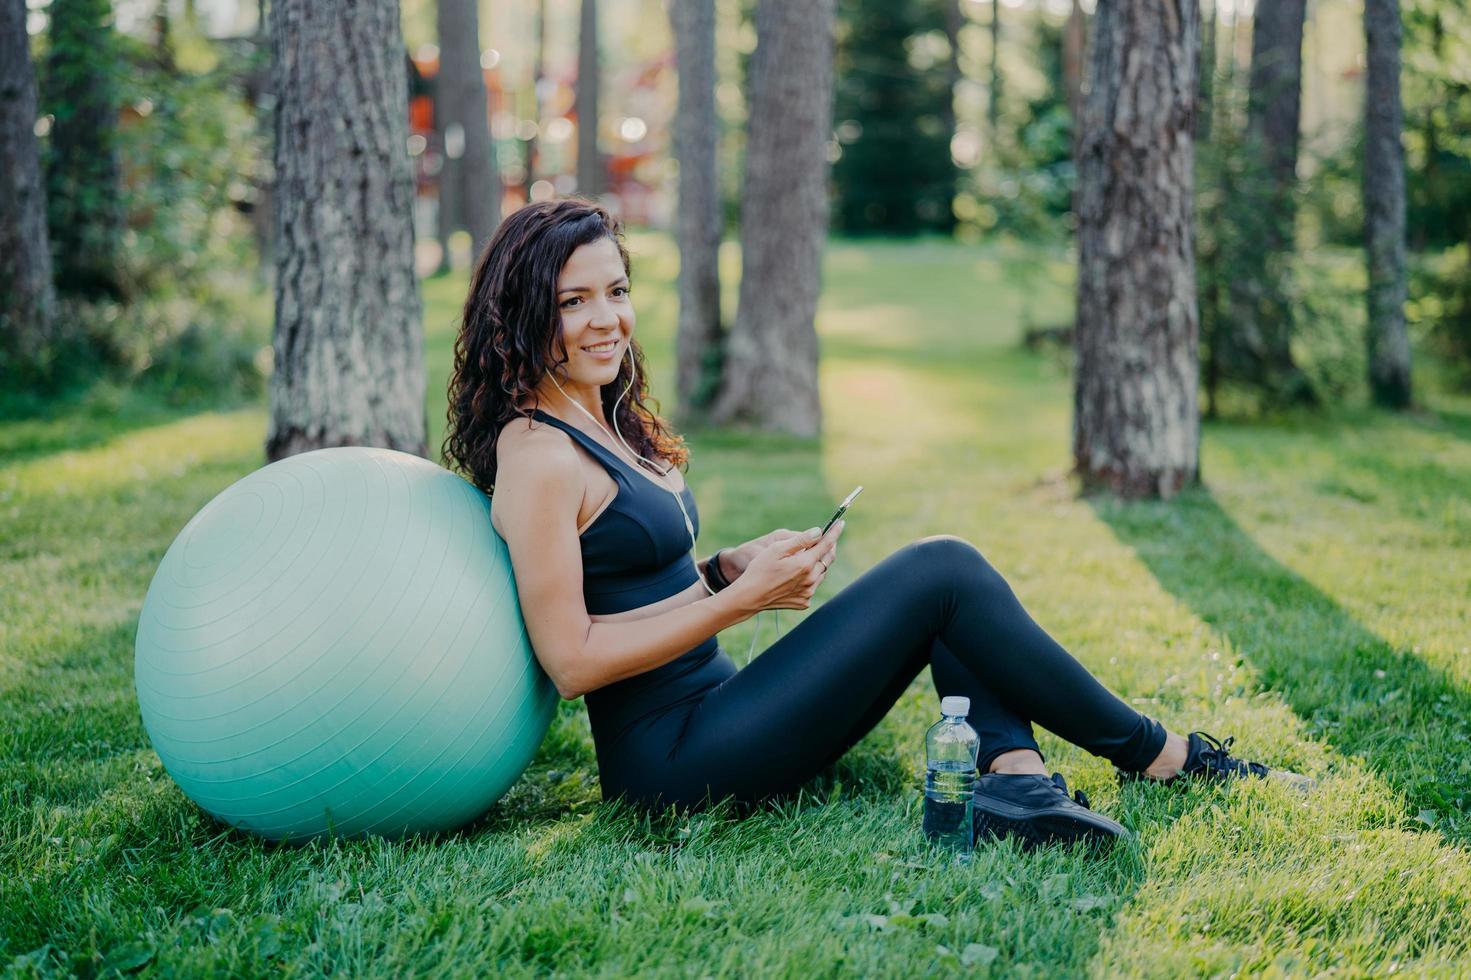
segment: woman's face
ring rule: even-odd
[[[617,246],[611,238],[601,238],[577,248],[566,261],[557,283],[557,302],[561,320],[561,338],[568,360],[563,368],[573,382],[598,387],[612,382],[627,351],[635,323],[635,314],[629,295],[629,284]],[[598,345],[605,345],[603,350],[587,350]]]

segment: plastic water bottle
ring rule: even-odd
[[[978,735],[966,720],[970,705],[969,698],[962,696],[945,696],[941,703],[942,719],[929,729],[926,736],[927,767],[922,831],[928,839],[954,851],[964,860],[968,860],[973,847],[973,794],[979,745]]]

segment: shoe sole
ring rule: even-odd
[[[1024,817],[1011,817],[988,810],[976,809],[974,826],[977,839],[986,836],[998,839],[1007,836],[1015,836],[1029,846],[1039,846],[1056,843],[1068,844],[1079,841],[1085,842],[1090,848],[1105,847],[1114,843],[1123,835],[1091,822],[1080,819],[1064,811],[1034,812]]]

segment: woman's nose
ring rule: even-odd
[[[619,317],[617,309],[607,299],[603,298],[593,301],[589,322],[590,326],[606,325],[616,327],[619,323]]]

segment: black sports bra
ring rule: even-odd
[[[656,602],[683,591],[698,580],[691,540],[680,508],[669,489],[654,484],[652,475],[637,473],[632,465],[576,427],[535,408],[533,416],[564,431],[597,459],[619,486],[616,496],[580,535],[586,608],[590,615],[613,614]],[[692,491],[687,484],[680,492],[697,537],[700,529],[698,511]]]

